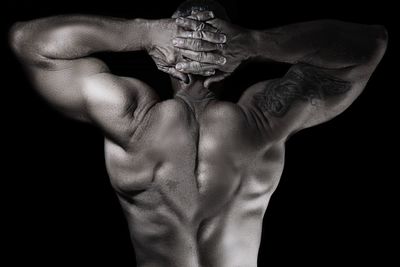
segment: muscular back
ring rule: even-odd
[[[112,183],[117,192],[127,217],[139,264],[145,266],[256,266],[256,262],[261,233],[262,219],[270,196],[282,171],[283,163],[283,150],[281,144],[269,145],[250,118],[246,110],[233,103],[221,102],[214,98],[194,100],[184,95],[177,94],[174,99],[158,103],[149,110],[132,138],[129,147],[124,150],[110,141],[106,141],[106,162]]]

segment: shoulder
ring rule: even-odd
[[[223,127],[239,129],[240,128],[245,129],[249,129],[249,120],[245,109],[241,106],[239,104],[225,101],[221,101],[217,100],[219,101],[214,101],[210,103],[202,114],[202,120],[208,124],[211,123],[217,127]]]
[[[149,86],[139,80],[132,78],[121,77],[108,73],[101,73],[85,78],[83,89],[87,112],[91,121],[100,128],[109,139],[117,143],[118,145],[123,146],[128,142],[147,113],[150,109],[158,100],[157,96]]]
[[[86,97],[90,100],[97,100],[95,99],[106,97],[110,100],[124,99],[125,100],[134,99],[138,97],[157,98],[157,97],[153,90],[150,86],[143,82],[137,79],[129,77],[122,77],[114,75],[110,73],[99,73],[84,78],[83,85],[84,92]]]

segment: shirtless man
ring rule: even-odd
[[[172,19],[152,20],[136,19],[128,20],[91,16],[58,16],[15,24],[11,32],[11,44],[26,68],[37,91],[56,108],[70,117],[97,125],[105,134],[105,155],[108,172],[127,219],[139,266],[216,266],[221,267],[256,266],[263,218],[270,198],[279,181],[284,163],[285,140],[297,131],[327,121],[345,110],[361,92],[385,52],[387,39],[386,30],[381,26],[370,26],[327,20],[301,23],[262,31],[245,29],[231,24],[220,6],[211,1],[202,5],[189,1],[180,6]],[[175,94],[172,100],[160,101],[152,88],[137,79],[112,75],[104,63],[90,55],[99,51],[122,52],[144,50],[153,57],[159,69],[170,74]],[[237,103],[219,101],[213,90],[214,84],[233,72],[242,62],[251,60],[284,62],[292,65],[284,77],[260,82],[248,88]]]

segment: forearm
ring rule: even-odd
[[[69,16],[58,16],[34,20],[33,21],[17,23],[11,31],[11,41],[12,45],[19,55],[28,59],[46,58],[51,59],[74,59],[84,57],[96,52],[107,51],[119,52],[126,51],[134,51],[143,49],[147,41],[147,28],[148,22],[140,19],[129,20],[94,16],[73,15]]]
[[[252,58],[260,60],[265,60],[289,63],[289,64],[304,63],[324,68],[339,69],[368,63],[369,61],[373,59],[380,46],[386,45],[386,30],[381,26],[372,26],[329,20],[323,20],[294,24],[274,29],[262,31],[253,31],[253,36],[254,40],[252,48]]]

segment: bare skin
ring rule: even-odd
[[[256,266],[263,218],[270,198],[279,181],[284,165],[284,145],[288,137],[299,130],[327,121],[345,110],[362,91],[386,49],[386,31],[380,26],[370,26],[333,21],[318,21],[291,25],[261,32],[244,29],[219,19],[214,19],[212,14],[202,14],[176,20],[124,20],[85,16],[53,17],[18,24],[11,30],[11,44],[32,78],[32,82],[39,93],[60,111],[75,119],[92,123],[101,129],[105,136],[105,154],[108,173],[126,215],[139,266]],[[146,50],[154,59],[159,69],[172,75],[175,98],[161,102],[152,88],[137,79],[112,75],[104,63],[88,55],[98,51],[111,51],[117,52]],[[207,87],[229,75],[245,60],[265,60],[294,64],[284,77],[258,83],[248,88],[237,104],[220,101]],[[198,34],[200,28],[205,34]]]

